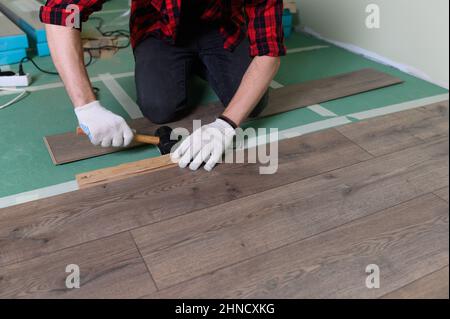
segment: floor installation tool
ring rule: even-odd
[[[135,134],[133,140],[134,142],[139,143],[148,144],[157,146],[160,151],[161,155],[165,155],[170,153],[172,148],[180,139],[175,140],[171,140],[172,128],[167,126],[163,126],[157,129],[154,136],[148,135],[138,134],[134,131]],[[86,135],[84,131],[79,127],[78,127],[76,131],[77,135]]]

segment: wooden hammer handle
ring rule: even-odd
[[[152,136],[139,134],[135,134],[133,140],[136,142],[141,143],[154,145],[158,145],[160,142],[160,138],[156,136]],[[86,135],[83,130],[79,127],[77,127],[76,134],[79,135]]]
[[[160,143],[160,138],[156,136],[152,136],[139,134],[135,134],[134,137],[134,141],[136,142],[148,144],[157,145]]]

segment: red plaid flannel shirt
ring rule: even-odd
[[[231,50],[238,45],[247,32],[250,44],[250,56],[263,56],[261,55],[276,56],[285,55],[285,51],[282,21],[283,1],[279,0],[183,0],[187,1],[207,1],[207,7],[203,14],[201,19],[205,21],[220,21],[220,30],[225,39],[224,44],[225,49]],[[132,0],[130,26],[132,47],[136,47],[142,40],[149,36],[154,36],[174,42],[177,35],[177,28],[180,22],[180,13],[182,5],[182,0]],[[93,12],[101,10],[104,0],[47,0],[46,6],[41,7],[40,18],[43,23],[61,25],[65,26],[67,18],[72,12],[65,9],[70,4],[78,5],[81,15],[81,21],[85,22]]]

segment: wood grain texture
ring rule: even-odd
[[[351,222],[345,225],[271,251],[231,266],[218,270],[146,296],[148,298],[376,298],[395,290],[430,273],[443,267],[448,264],[448,204],[440,200],[434,195],[425,195],[408,202]],[[365,270],[368,264],[377,264],[380,269],[380,289],[367,289],[365,283],[367,276]]]
[[[320,103],[401,83],[403,81],[385,73],[371,69],[364,69],[359,71],[288,86],[271,91],[268,105],[260,117],[272,115],[315,104]],[[62,164],[124,150],[124,148],[103,148],[92,145],[86,137],[77,136],[75,132],[61,134],[45,137],[44,140],[54,164]],[[218,102],[205,106],[199,106],[184,119],[166,124],[173,128],[182,127],[192,131],[192,120],[201,119],[203,123],[208,123],[218,116],[223,111],[223,107]],[[138,119],[130,122],[130,126],[139,133],[152,135],[160,125],[156,125],[145,119]],[[132,143],[131,147],[141,146],[141,144]]]
[[[137,244],[159,288],[168,287],[215,270],[324,231],[439,189],[448,183],[448,140],[418,146],[399,152],[376,158],[263,192],[144,227],[131,231]]]
[[[423,277],[405,286],[386,295],[381,298],[386,299],[449,299],[449,265],[441,269]]]
[[[354,164],[372,157],[338,132],[329,130],[288,140],[281,141],[279,145],[279,165],[277,173],[273,175],[259,175],[259,164],[225,164],[218,166],[212,173],[202,170],[194,172],[176,167],[115,182],[3,209],[0,212],[0,266],[12,263],[92,240],[160,221],[190,212],[220,204],[342,167]]]
[[[156,290],[155,286],[139,253],[129,233],[123,233],[109,238],[96,241],[19,263],[4,267],[0,267],[0,298],[137,298]],[[77,264],[80,269],[80,289],[68,289],[65,283],[67,275],[65,267],[70,264]]]
[[[108,183],[131,177],[149,173],[168,168],[174,167],[178,164],[171,162],[170,154],[166,155],[123,164],[116,166],[92,171],[76,175],[77,182],[80,189]]]
[[[449,188],[448,186],[434,192],[435,194],[447,202],[449,202]]]
[[[377,156],[386,154],[419,144],[432,139],[449,137],[449,102],[445,101],[420,108],[392,114],[373,119],[369,121],[364,121],[347,125],[337,128],[337,130],[358,144],[372,154]]]

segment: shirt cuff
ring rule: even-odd
[[[40,21],[45,24],[49,24],[63,26],[69,26],[74,28],[81,29],[81,23],[83,18],[81,14],[80,20],[79,27],[77,28],[73,20],[74,11],[68,10],[61,8],[55,8],[46,6],[42,6],[39,13]]]
[[[250,56],[254,57],[257,56],[267,56],[276,57],[285,56],[287,51],[285,46],[284,43],[275,43],[277,44],[256,45],[251,45],[250,48]]]

